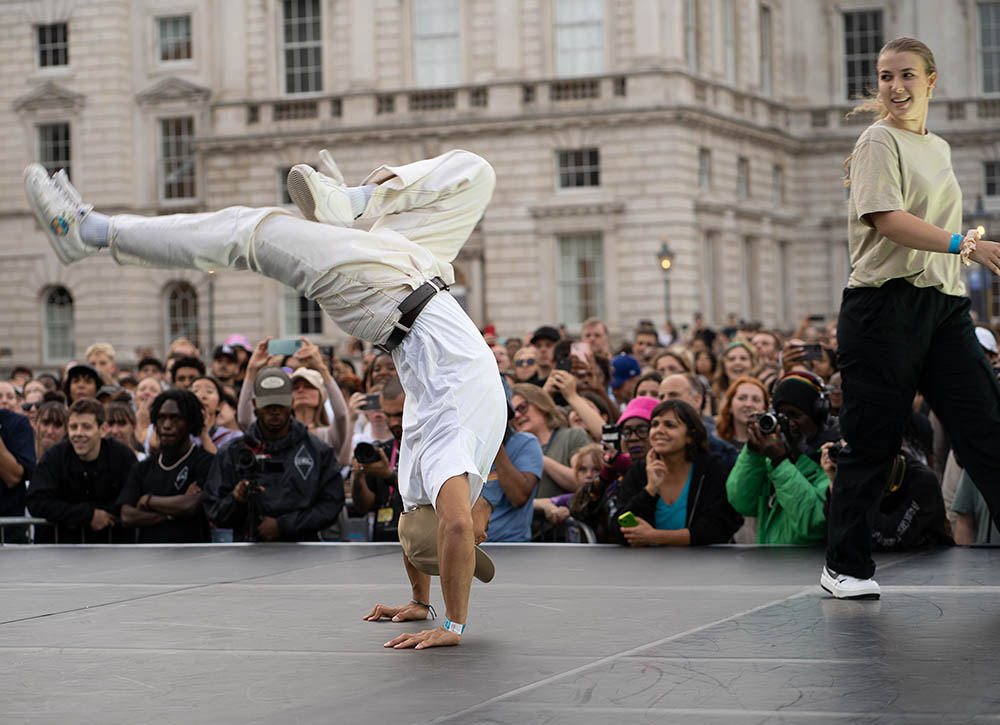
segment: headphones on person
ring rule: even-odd
[[[824,382],[820,377],[811,372],[797,370],[784,376],[778,381],[779,383],[788,379],[797,379],[809,385],[818,393],[818,397],[814,400],[811,411],[808,411],[810,415],[818,425],[822,425],[828,420],[831,410],[831,405]]]

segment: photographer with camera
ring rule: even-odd
[[[398,541],[398,522],[403,509],[397,478],[399,448],[403,434],[402,424],[405,395],[398,377],[392,377],[384,383],[379,394],[379,404],[393,438],[384,441],[360,442],[355,447],[351,467],[353,508],[360,516],[375,510],[376,516],[371,541]]]
[[[282,369],[264,368],[253,382],[256,419],[243,438],[222,449],[213,464],[204,492],[205,511],[217,527],[233,528],[235,540],[317,540],[319,531],[336,522],[344,502],[343,486],[333,449],[308,432],[305,424],[292,419],[292,381]]]
[[[829,479],[820,464],[820,447],[823,443],[839,439],[839,429],[829,415],[829,405],[821,381],[810,372],[795,372],[782,377],[775,387],[771,411],[748,421],[749,440],[740,453],[726,483],[727,496],[731,505],[742,515],[757,517],[757,544],[816,545],[824,543],[826,536],[826,517],[824,512],[829,484]]]

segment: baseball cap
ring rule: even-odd
[[[213,353],[212,360],[216,359],[222,356],[227,356],[231,358],[235,361],[239,359],[234,347],[228,344],[223,344],[216,347]]]
[[[996,338],[990,330],[984,327],[977,326],[975,329],[975,333],[980,346],[989,352],[994,354],[998,352],[998,346]]]
[[[611,388],[618,388],[628,380],[641,374],[641,367],[637,359],[631,355],[621,354],[613,358],[611,362],[612,369]]]
[[[539,339],[551,340],[553,342],[558,342],[561,340],[561,336],[558,330],[551,326],[541,326],[535,330],[531,339],[531,343],[534,344]]]
[[[648,421],[650,420],[652,411],[661,401],[650,396],[638,396],[629,401],[617,422],[619,426],[626,420],[630,418],[639,418]]]
[[[233,334],[226,338],[223,344],[233,347],[241,347],[248,352],[252,350],[253,348],[247,337],[239,334]]]
[[[403,550],[408,560],[419,570],[430,575],[439,575],[437,540],[438,522],[436,512],[431,504],[426,504],[401,514],[398,525],[398,535]],[[495,565],[485,551],[477,545],[475,549],[475,567],[474,576],[484,582],[490,582],[495,576]]]
[[[258,375],[254,383],[254,400],[257,408],[263,408],[273,405],[288,407],[292,406],[292,384],[290,378],[281,368],[269,367],[263,369]]]

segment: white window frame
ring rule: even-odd
[[[705,191],[710,191],[712,187],[712,158],[711,149],[704,147],[700,147],[698,154],[698,189]]]
[[[61,362],[72,359],[75,355],[75,301],[71,293],[65,286],[55,285],[45,289],[42,297],[43,315],[43,352],[44,360],[48,363]],[[52,313],[55,308],[69,308],[68,320],[53,320]],[[57,325],[63,329],[64,338],[60,340],[61,344],[59,350],[53,350],[55,342],[53,334]],[[61,294],[68,300],[68,304],[55,305],[52,301],[53,296]],[[68,351],[65,355],[60,353]]]
[[[737,53],[738,31],[737,8],[735,0],[723,0],[722,11],[722,19],[723,29],[722,38],[724,58],[724,66],[726,82],[731,85],[737,85]]]
[[[600,187],[600,174],[601,168],[599,147],[583,147],[571,149],[561,149],[556,151],[556,189],[561,190],[567,190],[596,188]],[[563,184],[564,180],[573,180],[575,176],[585,183],[571,183]]]
[[[1000,160],[983,161],[983,196],[989,198],[1000,197]],[[991,182],[993,186],[993,193],[988,192]],[[996,230],[990,230],[991,233]]]
[[[751,195],[750,161],[748,157],[742,156],[738,156],[737,161],[737,197],[741,199],[749,199]]]
[[[560,77],[575,77],[604,74],[605,70],[604,11],[604,0],[555,0],[554,33],[554,50],[556,75]]]
[[[154,18],[156,34],[156,42],[154,52],[156,63],[165,66],[173,66],[192,63],[195,55],[194,22],[191,12],[179,12],[168,15],[158,16]],[[168,39],[164,38],[164,22],[184,20],[187,19],[187,41],[189,48],[189,56],[182,58],[163,58],[164,43]],[[176,44],[183,41],[183,35],[175,38],[170,38],[170,42]]]
[[[558,288],[558,308],[561,321],[569,327],[578,326],[588,317],[595,316],[603,319],[606,307],[605,295],[604,242],[602,232],[578,232],[558,235],[556,239]],[[589,276],[580,276],[580,262],[589,262],[592,266]],[[588,298],[584,291],[589,288],[591,293]]]
[[[52,121],[54,122],[39,123],[36,127],[36,137],[37,159],[46,169],[50,175],[61,168],[65,169],[68,175],[72,178],[72,124],[68,121]],[[49,155],[48,150],[61,144],[58,142],[52,143],[42,137],[47,129],[54,129],[58,127],[65,127],[66,135],[65,142],[60,145],[65,145],[65,154],[63,158]]]
[[[759,9],[760,39],[760,57],[759,61],[760,79],[760,92],[766,96],[771,96],[773,92],[773,13],[771,7],[765,4],[761,4]]]
[[[200,328],[199,315],[200,302],[198,292],[192,284],[185,280],[173,280],[164,287],[163,296],[164,329],[165,339],[164,349],[168,349],[172,341],[180,336],[186,337],[198,345]],[[174,322],[174,316],[175,306],[182,304],[186,301],[193,301],[193,314],[186,314],[182,319],[188,322],[179,329],[175,329]],[[174,299],[174,292],[186,295],[185,300]],[[193,328],[190,326],[193,319]]]
[[[447,87],[460,85],[462,81],[461,4],[459,0],[412,0],[413,56],[414,85],[420,88]]]
[[[324,85],[323,70],[323,0],[306,0],[313,3],[316,13],[305,17],[313,19],[318,28],[318,36],[315,40],[285,42],[285,27],[292,22],[302,22],[301,18],[295,17],[290,19],[286,12],[290,6],[289,2],[295,0],[281,0],[280,14],[280,22],[278,30],[280,49],[281,88],[284,95],[291,96],[316,95],[322,93]],[[303,89],[288,89],[288,77],[289,71],[288,56],[291,51],[317,49],[319,55],[316,65],[307,67],[318,69],[318,87]],[[302,71],[296,70],[296,74]]]
[[[874,84],[877,73],[877,60],[878,52],[884,42],[885,32],[885,25],[884,10],[880,8],[869,8],[857,10],[844,11],[842,15],[843,86],[842,90],[844,98],[850,101],[855,100],[857,95],[861,95],[866,83]],[[863,53],[859,52],[849,54],[847,49],[848,37],[847,20],[848,16],[855,16],[859,17],[863,15],[870,15],[879,19],[879,30],[869,50]],[[852,78],[858,79],[850,72],[851,65],[855,63],[862,64],[866,62],[870,63],[870,72],[860,74],[860,91],[851,92]],[[873,31],[864,31],[869,36],[873,36]],[[862,31],[855,31],[860,35]]]
[[[977,18],[980,28],[979,36],[981,87],[983,94],[992,96],[1000,95],[1000,2],[979,2],[978,7],[978,14]],[[992,18],[986,19],[987,11],[991,11]]]
[[[286,285],[281,285],[282,296],[281,301],[282,317],[281,322],[282,334],[287,337],[297,337],[303,335],[322,335],[324,328],[324,315],[322,310],[315,301],[310,301],[293,288]],[[308,307],[304,311],[303,306]]]
[[[69,23],[64,20],[51,23],[41,23],[34,25],[35,68],[43,72],[56,71],[67,69],[70,65],[69,42]],[[65,40],[61,42],[48,42],[44,44],[40,35],[43,28],[55,28],[62,25],[65,33]],[[43,51],[53,52],[60,49],[65,52],[66,63],[42,65],[42,59]]]
[[[699,67],[699,47],[698,0],[685,0],[684,9],[684,22],[685,56],[688,71],[693,74],[697,74]]]
[[[190,140],[194,138],[196,132],[194,118],[190,116],[171,116],[157,119],[158,179],[158,193],[161,203],[167,204],[188,202],[198,198],[197,160],[195,154],[190,148]],[[167,196],[168,176],[168,167],[173,164],[181,164],[186,160],[190,162],[191,192],[189,196]],[[186,136],[182,135],[170,136],[171,139],[187,139],[187,154],[178,153],[168,156],[165,147],[168,141],[166,123],[185,122],[190,123],[190,135]],[[172,147],[181,146],[185,141],[170,141]]]

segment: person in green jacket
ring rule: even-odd
[[[825,543],[827,527],[824,506],[830,481],[820,464],[820,447],[824,442],[840,439],[835,419],[830,420],[828,400],[821,380],[811,373],[796,371],[783,377],[776,385],[772,400],[773,411],[781,421],[777,430],[767,433],[761,431],[760,418],[748,423],[749,440],[740,453],[726,483],[727,497],[733,508],[743,516],[757,516],[757,544],[818,545]]]

